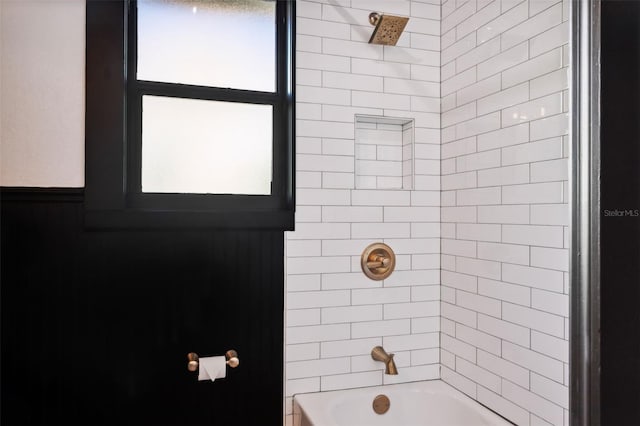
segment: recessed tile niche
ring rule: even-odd
[[[414,119],[363,115],[355,115],[355,165],[356,189],[413,189]]]

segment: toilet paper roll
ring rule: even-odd
[[[199,357],[199,372],[198,379],[199,381],[208,380],[214,381],[219,378],[225,378],[226,374],[226,360],[225,356],[216,356],[212,357]]]

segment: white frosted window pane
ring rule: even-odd
[[[149,96],[143,96],[142,134],[142,191],[161,193],[201,193],[267,195],[271,194],[272,166],[272,106]]]
[[[275,1],[255,0],[143,0],[138,2],[138,60],[137,79],[142,80],[275,92]]]

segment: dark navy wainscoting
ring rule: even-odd
[[[283,232],[266,230],[179,230],[118,230],[86,231],[83,226],[83,190],[68,189],[3,189],[1,206],[2,390],[2,425],[26,424],[191,425],[195,424],[282,425],[283,305]],[[237,349],[241,362],[237,370],[228,369],[227,378],[214,382],[197,382],[196,375],[187,371],[187,353],[193,351],[202,356],[221,355],[228,349]]]

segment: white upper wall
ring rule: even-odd
[[[0,186],[67,187],[84,187],[85,43],[85,0],[26,1],[22,0],[0,0],[0,7],[0,180]]]

